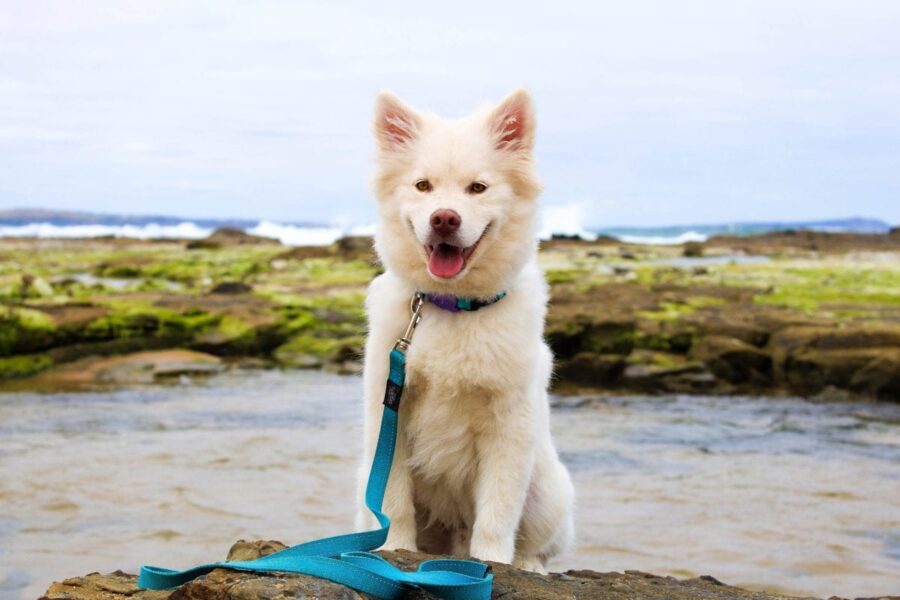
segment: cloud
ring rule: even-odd
[[[376,90],[389,87],[414,104],[455,117],[524,83],[532,88],[539,106],[539,160],[549,204],[578,202],[590,224],[829,217],[863,213],[899,222],[900,106],[900,40],[900,3],[782,2],[723,3],[707,0],[698,2],[554,3],[510,13],[506,7],[484,3],[425,4],[272,2],[252,3],[19,3],[0,10],[0,207],[24,204],[100,210],[117,209],[310,221],[354,214],[363,223],[374,215],[366,190],[372,147],[370,137],[371,104]]]

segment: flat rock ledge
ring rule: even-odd
[[[791,597],[761,592],[753,592],[726,585],[709,576],[683,580],[635,571],[604,573],[585,570],[540,575],[501,564],[491,564],[495,577],[492,597],[507,600],[567,600],[580,599],[625,600],[643,599],[650,600],[785,600]],[[41,600],[260,600],[301,599],[307,598],[351,600],[369,598],[344,586],[308,576],[288,574],[255,574],[219,569],[173,590],[158,591],[140,590],[136,584],[137,576],[119,571],[107,574],[94,573],[53,583]],[[276,541],[246,542],[242,540],[233,545],[227,560],[248,560],[283,549],[284,545]],[[395,552],[378,552],[400,568],[413,569],[420,562],[436,556],[400,550]],[[434,597],[424,592],[413,592],[407,597],[411,600],[422,600]]]

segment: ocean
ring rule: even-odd
[[[0,237],[69,238],[116,237],[142,239],[198,239],[206,237],[219,227],[236,227],[251,234],[278,239],[283,244],[293,246],[311,246],[328,245],[346,235],[373,235],[374,224],[349,225],[275,222],[267,220],[181,219],[174,217],[99,215],[83,213],[58,213],[51,211],[0,211]],[[796,229],[837,232],[886,233],[891,227],[882,221],[857,217],[825,221],[694,224],[659,227],[585,227],[582,211],[570,211],[563,206],[563,210],[546,210],[538,236],[545,240],[557,235],[572,236],[590,240],[602,236],[609,236],[631,244],[673,245],[693,241],[702,242],[715,235],[749,235],[781,230]]]

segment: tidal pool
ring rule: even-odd
[[[278,539],[289,544],[352,529],[357,458],[361,443],[360,379],[307,371],[234,371],[197,383],[96,393],[0,393],[0,598],[36,598],[52,581],[93,571],[136,570],[143,562],[177,569],[222,558],[236,539]],[[799,399],[677,397],[556,398],[552,424],[558,447],[575,480],[578,496],[577,547],[551,564],[551,569],[586,568],[602,571],[636,569],[683,578],[707,573],[729,584],[810,596],[874,596],[900,592],[900,406],[874,403],[815,403]]]

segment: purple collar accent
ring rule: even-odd
[[[502,291],[490,298],[485,299],[460,297],[450,294],[425,294],[426,299],[439,308],[451,312],[455,313],[464,311],[467,312],[475,311],[495,303],[499,301],[506,296],[506,292]]]
[[[427,294],[428,300],[434,305],[450,312],[460,312],[460,308],[457,305],[457,298],[455,295],[443,294]]]

